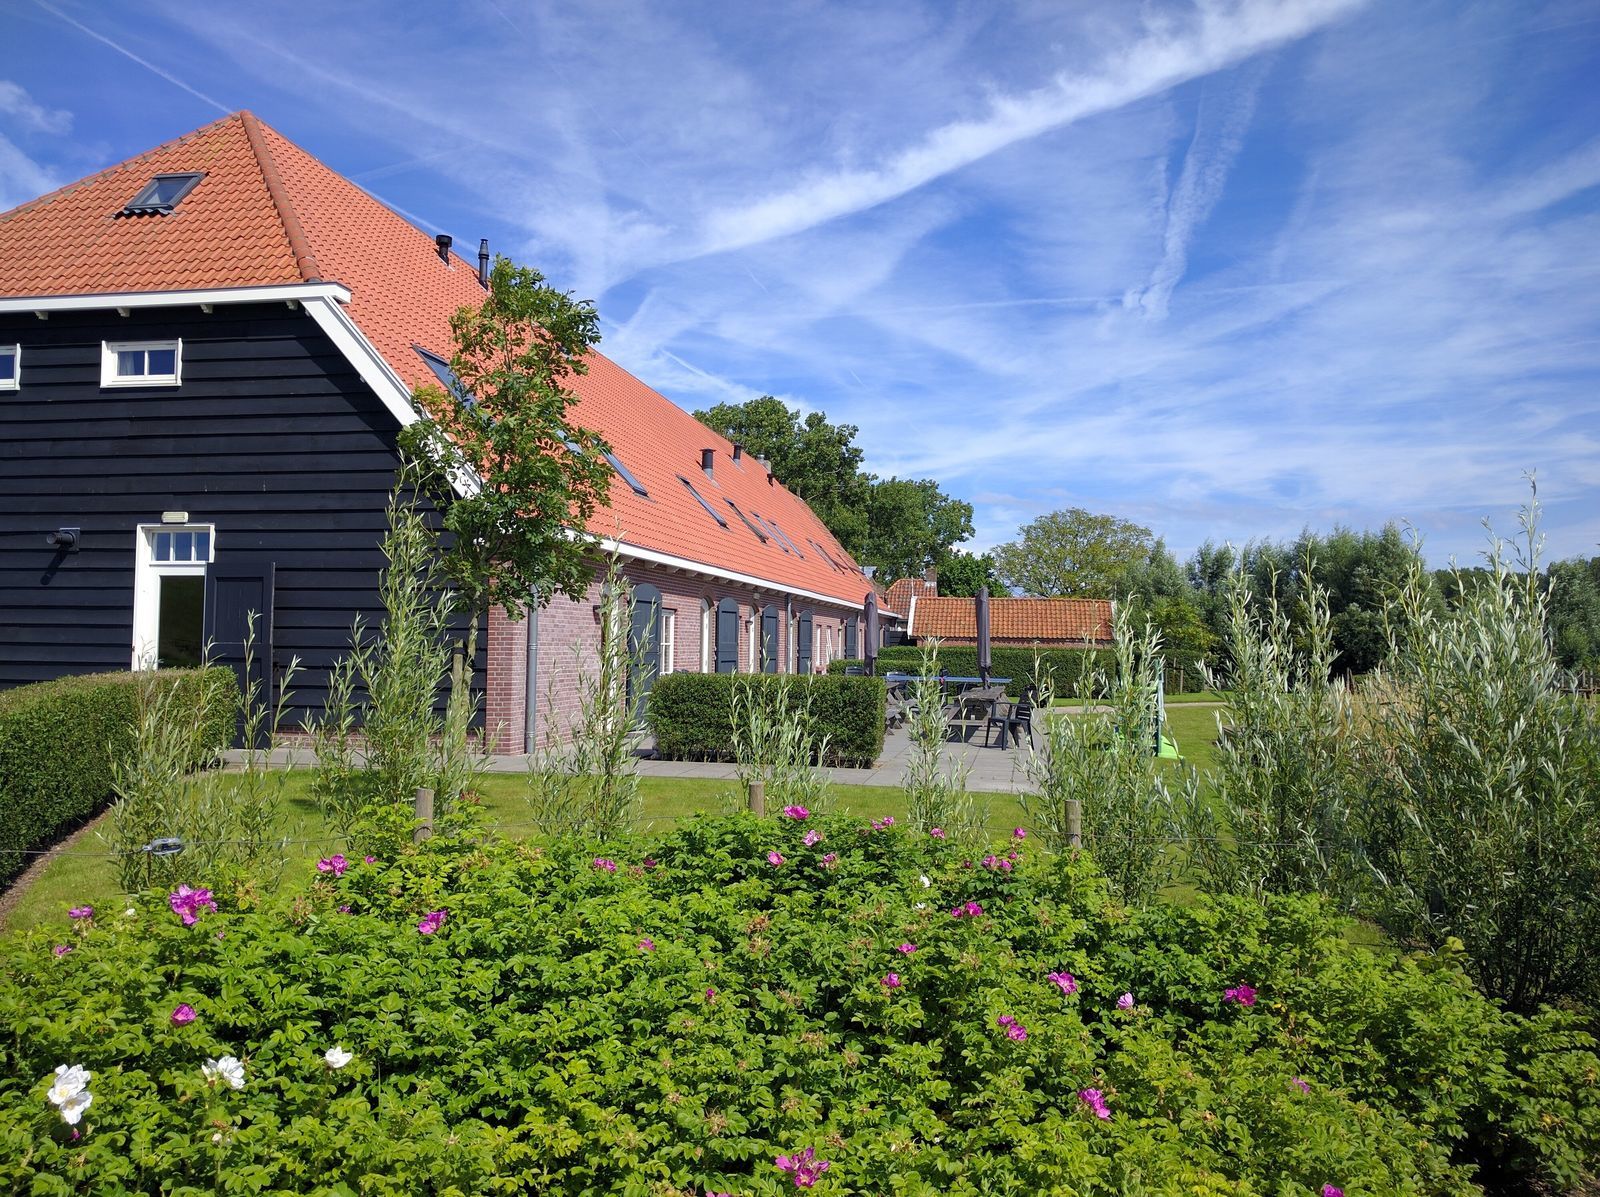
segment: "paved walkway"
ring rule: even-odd
[[[974,791],[1017,793],[1026,787],[1021,765],[1027,755],[1027,748],[984,748],[981,734],[971,743],[946,742],[941,756],[946,769],[963,760],[972,766],[967,788]],[[836,784],[898,787],[902,783],[911,744],[902,728],[887,732],[883,752],[873,766],[866,768],[830,768],[825,771]],[[638,763],[643,776],[731,780],[737,777],[733,764],[721,762],[664,761],[645,758]],[[528,770],[529,757],[524,754],[496,754],[489,759],[489,772],[518,773]],[[270,756],[270,764],[307,766],[315,762],[309,748],[277,749]],[[239,764],[244,754],[236,749],[223,754],[225,764]]]

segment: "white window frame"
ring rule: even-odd
[[[661,639],[658,674],[665,675],[675,671],[676,610],[662,608],[661,613]]]
[[[181,384],[182,366],[182,339],[167,340],[102,342],[102,389],[127,387],[177,386]],[[140,351],[156,351],[171,349],[174,353],[174,369],[171,375],[154,375],[122,376],[117,373],[117,360],[119,352]]]
[[[0,345],[0,355],[8,355],[12,357],[14,362],[13,377],[9,379],[0,378],[0,390],[10,391],[20,389],[22,373],[22,347],[18,344]]]
[[[753,673],[758,673],[762,671],[762,660],[760,650],[760,642],[762,617],[760,605],[756,605],[751,607],[751,614],[749,618],[749,656],[746,672]]]
[[[215,559],[217,536],[215,526],[210,524],[145,524],[136,526],[132,662],[134,670],[154,668],[159,644],[160,579],[165,576],[205,576],[209,566]],[[154,535],[159,532],[186,532],[209,533],[208,553],[204,561],[176,562],[156,562],[153,553]]]
[[[701,672],[709,674],[714,671],[714,605],[708,597],[701,602]]]

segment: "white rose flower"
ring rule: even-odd
[[[50,1101],[59,1107],[85,1090],[93,1074],[79,1065],[61,1065],[55,1069],[55,1079],[47,1095]]]
[[[926,889],[931,887],[931,879],[926,875],[921,875],[919,881],[922,888]]]
[[[243,1063],[235,1057],[229,1055],[216,1060],[209,1059],[202,1064],[202,1073],[208,1081],[222,1080],[236,1090],[244,1087],[245,1080]]]
[[[927,909],[927,903],[923,902],[914,903],[914,910],[921,911]]]
[[[69,1124],[76,1125],[92,1102],[92,1095],[86,1090],[79,1090],[59,1104],[59,1111],[63,1120]]]
[[[330,1069],[338,1070],[350,1063],[353,1058],[353,1054],[336,1044],[324,1054],[323,1060]]]
[[[124,917],[131,918],[138,918],[138,912],[135,907],[128,907],[124,913]]]

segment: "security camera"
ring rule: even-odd
[[[46,535],[46,543],[62,552],[74,552],[78,550],[80,538],[80,528],[61,528]]]

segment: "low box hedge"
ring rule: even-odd
[[[1041,676],[1050,676],[1058,696],[1077,693],[1085,669],[1106,669],[1113,664],[1109,650],[1073,649],[1039,649],[1005,646],[992,648],[990,675],[1011,678],[1010,690],[1016,694],[1029,682],[1035,681],[1036,658]],[[941,673],[953,676],[979,676],[976,646],[949,646],[940,648],[938,656]],[[912,646],[891,646],[882,650],[877,659],[877,673],[897,672],[916,673],[920,665],[922,649]],[[828,666],[830,675],[844,674],[846,668],[864,666],[863,660],[835,660]]]
[[[648,718],[658,755],[666,759],[725,760],[733,757],[731,717],[733,685],[777,686],[785,679],[791,684],[791,709],[802,709],[809,693],[813,735],[829,737],[827,765],[870,766],[882,752],[885,729],[886,687],[881,678],[829,676],[790,676],[786,679],[772,675],[678,673],[658,678],[650,694]]]
[[[139,676],[129,672],[71,676],[0,692],[0,884],[10,880],[26,865],[25,851],[47,847],[104,806],[112,794],[112,761],[129,750],[137,713]],[[193,716],[203,727],[206,759],[232,742],[236,726],[235,677],[229,668],[163,671],[158,677],[175,679]]]

